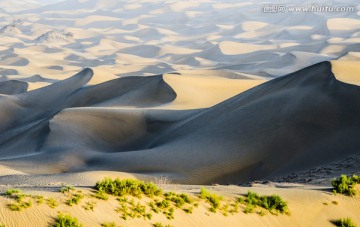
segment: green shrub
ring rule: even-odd
[[[143,205],[138,202],[137,201],[136,205],[134,200],[129,201],[125,198],[118,198],[119,203],[120,207],[117,208],[116,211],[117,212],[122,214],[122,218],[125,220],[129,219],[127,218],[129,217],[134,219],[135,218],[142,218],[151,220],[152,216],[152,214],[146,212],[146,206]]]
[[[174,219],[174,209],[171,204],[171,201],[165,198],[166,199],[161,200],[157,200],[157,199],[153,202],[152,200],[149,204],[149,205],[152,211],[156,213],[160,213],[160,211],[162,212],[167,219]]]
[[[145,219],[146,218],[149,220],[153,219],[152,218],[152,214],[150,213],[146,213],[145,215]]]
[[[18,202],[20,202],[24,199],[22,198],[31,197],[31,196],[25,194],[19,193],[15,194],[11,195],[13,196],[10,196]]]
[[[13,211],[21,211],[24,207],[24,209],[28,208],[32,206],[32,202],[30,201],[25,202],[21,201],[21,202],[12,203],[8,204],[8,208]]]
[[[61,193],[64,193],[69,192],[73,190],[74,190],[76,189],[72,186],[68,185],[69,186],[62,187],[60,190]]]
[[[55,208],[58,206],[58,202],[54,199],[53,198],[50,198],[46,199],[46,202],[48,206],[54,209]]]
[[[84,195],[80,193],[78,194],[73,194],[65,203],[66,205],[71,206],[75,204],[78,205],[80,202],[84,197]]]
[[[163,213],[167,219],[171,220],[174,219],[174,208],[171,207],[170,209],[163,211]]]
[[[170,206],[171,205],[169,200],[164,199],[164,200],[161,201],[155,200],[155,204],[158,208],[163,209],[169,208]]]
[[[96,198],[102,200],[108,200],[108,195],[103,192],[99,191],[95,193],[92,195],[95,199]]]
[[[334,193],[339,193],[347,195],[352,196],[356,195],[356,192],[355,185],[360,183],[360,180],[359,176],[355,175],[349,177],[345,175],[342,175],[338,178],[334,179],[331,183],[334,188]]]
[[[121,203],[128,203],[129,202],[127,197],[123,197],[115,199],[117,200]],[[132,201],[133,201],[133,200],[132,199]]]
[[[246,205],[244,212],[244,213],[248,214],[249,213],[254,213],[255,207],[256,206],[252,205],[248,204],[249,205]]]
[[[162,194],[162,190],[155,185],[151,183],[146,183],[141,181],[130,179],[123,180],[117,179],[113,180],[109,178],[105,178],[103,181],[99,182],[96,183],[95,187],[99,192],[103,192],[112,195],[118,196],[122,196],[129,195],[141,198],[141,195],[145,195],[149,197],[152,197],[157,196]]]
[[[216,212],[216,211],[220,206],[220,202],[221,204],[222,197],[214,193],[211,193],[204,188],[201,188],[200,194],[200,198],[205,200],[212,206],[208,209],[212,212]]]
[[[21,193],[23,192],[19,189],[15,189],[11,188],[12,189],[9,189],[4,193],[8,196],[12,196],[14,194]]]
[[[21,211],[22,209],[22,208],[19,203],[10,203],[9,205],[8,203],[8,208],[13,211]]]
[[[191,214],[193,213],[193,208],[191,207],[189,208],[185,208],[182,210],[186,213]]]
[[[287,203],[281,197],[277,195],[265,196],[260,196],[256,193],[254,192],[248,191],[245,200],[241,199],[237,199],[237,202],[242,203],[248,205],[245,209],[245,213],[252,213],[257,206],[261,207],[269,211],[274,214],[280,213],[284,213],[288,214],[288,210]]]
[[[116,227],[116,223],[114,222],[107,222],[100,225],[103,227]]]
[[[146,207],[142,205],[138,202],[137,205],[133,205],[131,208],[132,212],[133,212],[133,216],[137,217],[138,218],[145,217],[146,215]]]
[[[341,227],[356,227],[356,226],[350,218],[345,218],[343,219],[338,219],[331,222],[336,226]]]
[[[173,202],[176,207],[180,208],[186,204],[191,204],[193,201],[188,195],[184,194],[179,194],[172,192],[168,192],[164,194],[165,198],[170,201]]]
[[[234,214],[239,212],[239,206],[237,202],[233,202],[235,203],[230,203],[230,207],[232,208],[229,209],[229,213],[231,214]]]
[[[225,203],[227,204],[225,204],[220,208],[221,212],[224,216],[228,216],[229,210],[229,204]]]
[[[44,201],[44,197],[40,195],[35,195],[31,197],[34,199],[35,199],[37,205],[38,204],[39,205],[43,203]]]
[[[265,216],[266,214],[267,213],[263,210],[261,210],[257,213],[261,216]]]
[[[285,213],[287,210],[287,204],[280,196],[276,195],[273,195],[269,196],[262,196],[261,199],[262,202],[260,206],[261,206],[267,210],[271,211],[271,212],[275,210],[281,213]]]
[[[122,218],[125,220],[127,220],[127,219],[130,215],[129,216],[130,212],[126,204],[123,203],[119,205],[121,206],[117,208],[116,211],[117,212],[122,214]]]
[[[150,207],[153,212],[158,213],[160,212],[160,210],[157,206],[152,200],[149,204]]]
[[[89,210],[94,211],[94,208],[96,203],[94,202],[86,202],[85,206],[84,207],[85,210]]]
[[[64,214],[60,213],[55,220],[54,227],[81,227],[84,225],[80,224],[79,225],[78,219],[68,214]]]
[[[152,225],[155,227],[164,227],[161,223],[156,223]],[[165,227],[173,227],[170,225],[166,225]]]
[[[28,202],[23,202],[19,204],[25,208],[28,208],[32,206],[32,201],[26,201]]]

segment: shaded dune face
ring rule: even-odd
[[[177,130],[158,141],[154,146],[165,143],[167,147],[179,147],[183,142],[182,152],[189,151],[191,158],[190,162],[186,162],[189,174],[196,179],[203,179],[205,183],[218,182],[233,183],[258,179],[307,168],[332,161],[359,151],[360,121],[358,117],[360,112],[360,91],[359,87],[342,83],[336,80],[331,71],[331,66],[329,62],[323,62],[281,78],[276,79],[240,94],[207,110]],[[197,164],[191,160],[199,160],[201,164]],[[175,154],[181,151],[179,149],[171,152]]]
[[[146,77],[126,77],[113,80],[96,85],[83,88],[73,95],[73,101],[71,105],[73,107],[100,106],[105,107],[121,106],[142,107],[150,107],[159,105],[170,102],[176,98],[176,94],[168,84],[166,84],[161,75],[156,76]]]
[[[92,86],[85,86],[92,77],[93,73],[91,69],[87,69],[68,79],[40,89],[17,95],[4,95],[0,97],[0,105],[2,110],[0,116],[2,120],[0,124],[0,159],[17,160],[26,155],[34,156],[34,161],[26,157],[26,162],[36,161],[39,155],[47,154],[51,156],[53,151],[66,152],[67,147],[89,147],[100,152],[113,152],[134,147],[131,143],[142,135],[141,130],[144,120],[143,114],[129,113],[119,113],[122,111],[112,111],[106,108],[111,102],[111,108],[127,106],[136,107],[147,107],[161,105],[172,101],[176,96],[175,92],[163,81],[162,76],[122,78]],[[50,159],[56,163],[59,153],[55,153]],[[50,168],[44,162],[44,169]]]
[[[9,80],[11,81],[6,81],[0,82],[0,94],[11,95],[22,93],[27,91],[28,87],[28,84],[24,82],[13,80]]]
[[[140,150],[131,153],[113,154],[107,156],[95,156],[89,163],[96,163],[102,167],[118,164],[120,170],[147,173],[153,173],[164,172],[181,182],[194,183],[235,183],[281,175],[283,173],[305,169],[333,161],[350,154],[358,152],[360,131],[358,115],[360,110],[360,92],[359,87],[337,81],[331,71],[331,63],[323,62],[251,89],[213,107],[194,114],[181,122],[178,122],[153,140],[146,150]]]
[[[85,86],[92,76],[92,71],[87,69],[71,78],[41,89],[17,95],[1,96],[0,103],[2,109],[0,129],[0,163],[27,172],[34,172],[33,166],[38,165],[36,173],[68,172],[86,170],[110,170],[157,175],[167,175],[177,182],[198,184],[203,183],[237,183],[285,174],[291,171],[301,170],[324,164],[357,152],[360,145],[360,88],[336,80],[331,70],[331,63],[322,62],[283,77],[275,79],[239,94],[210,108],[194,110],[179,110],[151,109],[170,103],[176,98],[176,94],[169,85],[164,82],[162,76],[121,78],[92,86]]]

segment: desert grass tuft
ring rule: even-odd
[[[248,192],[245,197],[245,199],[241,198],[238,198],[236,202],[244,204],[246,205],[244,212],[247,213],[251,213],[255,212],[255,207],[260,207],[266,210],[270,211],[270,213],[277,215],[278,213],[285,214],[289,214],[287,203],[287,202],[283,200],[280,196],[276,195],[266,196],[261,196],[254,192],[248,191]]]
[[[141,198],[142,195],[144,195],[151,198],[155,196],[158,196],[162,194],[162,190],[152,183],[146,183],[138,180],[128,179],[123,180],[117,179],[113,180],[110,178],[105,178],[105,179],[101,181],[96,183],[95,188],[96,189],[100,192],[116,196],[123,196],[130,195],[136,197]]]
[[[19,189],[9,188],[11,189],[8,189],[5,193],[5,195],[9,196],[13,196],[11,195],[21,193],[23,192]]]
[[[79,223],[78,219],[74,217],[70,216],[72,215],[66,214],[61,213],[56,217],[55,222],[53,226],[56,227],[82,227],[83,225]]]
[[[54,209],[55,208],[58,206],[58,202],[53,198],[49,197],[51,198],[47,198],[46,201],[46,203],[49,207]]]
[[[356,227],[356,224],[351,220],[353,219],[347,218],[342,218],[344,219],[339,219],[331,221],[335,226],[342,227]]]
[[[209,211],[216,213],[216,211],[220,206],[220,202],[221,204],[222,197],[214,193],[210,193],[207,189],[203,188],[201,188],[200,194],[200,198],[203,199],[211,205],[211,208],[210,206]]]
[[[117,227],[115,222],[106,222],[102,224],[101,223],[101,227]]]
[[[68,186],[62,187],[60,190],[61,193],[65,193],[69,192],[73,190],[75,190],[75,188],[73,186],[69,185]]]
[[[346,175],[342,175],[338,178],[335,178],[331,183],[334,188],[333,191],[334,193],[338,193],[350,196],[353,196],[357,194],[357,192],[355,188],[356,184],[360,184],[360,177],[356,175],[351,176],[349,177]]]

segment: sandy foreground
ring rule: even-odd
[[[20,188],[27,193],[54,197],[62,204],[53,210],[45,204],[33,206],[20,212],[11,211],[7,206],[10,198],[0,197],[0,223],[9,226],[48,226],[59,212],[69,212],[86,226],[98,226],[107,221],[123,226],[150,226],[157,222],[174,226],[333,226],[330,220],[349,217],[360,226],[360,198],[331,194],[330,180],[342,174],[360,174],[359,156],[360,74],[360,32],[359,7],[352,1],[333,1],[333,4],[353,5],[355,10],[350,13],[327,13],[261,14],[261,3],[246,1],[150,1],[140,0],[125,2],[105,0],[31,1],[0,1],[0,177],[0,191],[4,192],[9,188]],[[93,191],[92,186],[104,177],[135,178],[154,182],[160,175],[170,179],[173,184],[161,185],[165,190],[190,193],[196,197],[202,185],[226,197],[233,198],[250,190],[263,194],[278,194],[288,202],[291,215],[261,215],[240,213],[226,217],[219,213],[215,214],[208,212],[206,203],[201,203],[192,215],[176,210],[175,220],[169,221],[162,215],[155,215],[151,221],[140,219],[123,221],[115,211],[118,205],[114,198],[107,202],[97,200],[94,212],[83,209],[84,202],[95,200],[87,196],[79,206],[70,207],[64,204],[65,197],[56,191],[64,185],[73,185],[90,195]],[[290,4],[312,4],[311,1],[281,1]]]
[[[238,187],[239,186],[207,186],[208,189],[227,198],[232,198],[245,193],[249,190],[262,194],[276,193],[286,200],[289,204],[290,215],[272,215],[268,213],[264,217],[257,214],[247,214],[243,213],[244,207],[240,207],[240,213],[232,215],[226,217],[219,212],[215,214],[208,211],[209,204],[203,202],[195,209],[192,214],[187,214],[181,210],[175,211],[175,220],[168,220],[161,214],[155,214],[151,220],[137,219],[124,221],[115,210],[119,207],[118,202],[112,197],[107,201],[98,200],[91,197],[85,197],[80,204],[70,207],[64,204],[67,198],[59,192],[53,192],[59,190],[59,186],[49,185],[47,186],[23,186],[24,192],[34,195],[42,195],[46,198],[51,197],[62,203],[57,208],[53,209],[44,203],[40,205],[35,204],[30,207],[19,212],[11,211],[4,205],[11,202],[10,199],[1,198],[0,214],[2,218],[1,222],[7,226],[47,226],[53,222],[53,218],[57,216],[58,212],[69,213],[80,221],[85,226],[99,226],[103,223],[108,222],[114,222],[120,226],[151,226],[155,223],[159,223],[168,224],[172,226],[333,226],[330,221],[340,218],[349,217],[356,223],[360,223],[359,214],[360,207],[358,197],[354,198],[338,195],[333,195],[329,189],[325,187],[299,186],[284,186],[281,188],[270,186]],[[191,195],[197,196],[200,190],[200,186],[174,185],[166,185],[165,188],[171,191],[188,193]],[[83,208],[88,201],[96,203],[93,211],[88,211]],[[79,188],[87,195],[92,194],[91,189],[84,187]],[[142,202],[146,203],[147,199],[142,199]],[[8,187],[2,186],[2,190]]]

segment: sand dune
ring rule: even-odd
[[[349,84],[352,84],[360,86],[360,79],[359,75],[360,73],[359,62],[355,61],[332,61],[332,71],[334,72],[336,79]]]
[[[336,32],[353,31],[358,31],[358,29],[360,25],[360,21],[355,19],[345,18],[336,18],[328,20],[327,25],[328,28],[330,32]]]
[[[276,46],[261,45],[251,44],[244,44],[232,42],[221,42],[220,45],[221,52],[228,55],[236,55],[241,54],[252,53],[258,51],[273,49],[277,48],[276,47]]]
[[[231,83],[232,79],[217,77],[202,78],[194,76],[171,75],[148,77],[130,77],[113,80],[101,84],[83,87],[92,77],[91,70],[85,70],[71,78],[37,90],[22,94],[4,97],[1,103],[8,111],[2,114],[3,121],[2,128],[2,164],[24,172],[39,173],[50,172],[55,173],[93,169],[155,174],[159,173],[169,175],[173,180],[186,183],[235,183],[273,177],[322,165],[357,152],[359,131],[355,128],[357,114],[349,115],[358,109],[357,99],[358,88],[338,81],[332,73],[330,62],[323,62],[252,88],[263,81],[251,79],[240,79]],[[338,79],[354,78],[353,70],[346,71],[339,68],[341,63],[334,62],[333,67]],[[19,106],[26,111],[26,106],[32,106],[32,114],[21,118]],[[39,160],[49,160],[35,171],[30,167]],[[38,136],[39,142],[29,141],[28,132]],[[334,141],[343,141],[341,144],[326,142],[329,137]],[[218,93],[206,93],[215,89],[220,89]],[[310,154],[323,159],[310,158]],[[342,63],[348,68],[351,63]]]
[[[0,82],[0,94],[11,95],[22,93],[27,91],[28,85],[27,83],[19,81],[13,80],[7,80],[9,81]]]

